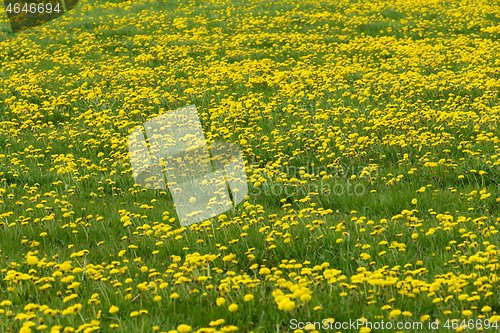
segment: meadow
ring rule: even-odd
[[[0,11],[0,332],[362,332],[436,332],[428,324],[439,320],[439,332],[497,331],[484,323],[500,321],[499,256],[500,192],[500,5],[494,0],[334,0],[234,0],[124,1],[82,0],[74,10],[44,25],[13,35],[4,10]],[[134,184],[128,150],[127,136],[135,127],[159,115],[195,103],[207,140],[239,144],[246,162],[249,192],[245,201],[232,210],[202,223],[180,227],[169,191],[143,189]],[[298,327],[295,323],[320,322],[326,319],[332,324],[360,320],[391,323],[392,329]],[[396,328],[397,323],[424,323],[423,328]]]

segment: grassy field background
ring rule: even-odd
[[[295,1],[102,1],[82,0],[74,10],[52,22],[18,34],[11,34],[5,11],[0,14],[0,332],[278,332],[325,331],[317,328],[298,330],[291,321],[318,322],[327,319],[340,323],[364,318],[372,322],[424,322],[422,331],[414,328],[377,330],[387,332],[430,332],[429,322],[440,321],[439,331],[476,331],[479,322],[500,320],[499,262],[500,182],[499,96],[500,78],[500,7],[497,1]],[[127,135],[133,128],[158,115],[192,104],[197,106],[207,140],[237,143],[243,150],[250,190],[246,201],[233,210],[201,224],[180,227],[169,192],[135,187],[128,156]],[[330,331],[370,332],[361,327]]]

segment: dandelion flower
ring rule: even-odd
[[[177,327],[177,331],[181,333],[190,332],[192,330],[191,326],[185,325],[186,324],[182,324]]]

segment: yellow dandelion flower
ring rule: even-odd
[[[290,311],[296,308],[294,307],[296,306],[294,301],[290,301],[286,302],[286,303],[282,305],[282,309],[288,311]]]
[[[192,329],[192,327],[184,324],[182,324],[177,327],[177,331],[181,333],[190,332]]]
[[[267,275],[271,273],[270,269],[265,267],[263,269],[262,267],[259,271],[259,274],[262,275]]]
[[[33,265],[37,264],[39,261],[37,257],[35,256],[30,256],[32,255],[28,256],[27,256],[26,260],[28,264]]]

